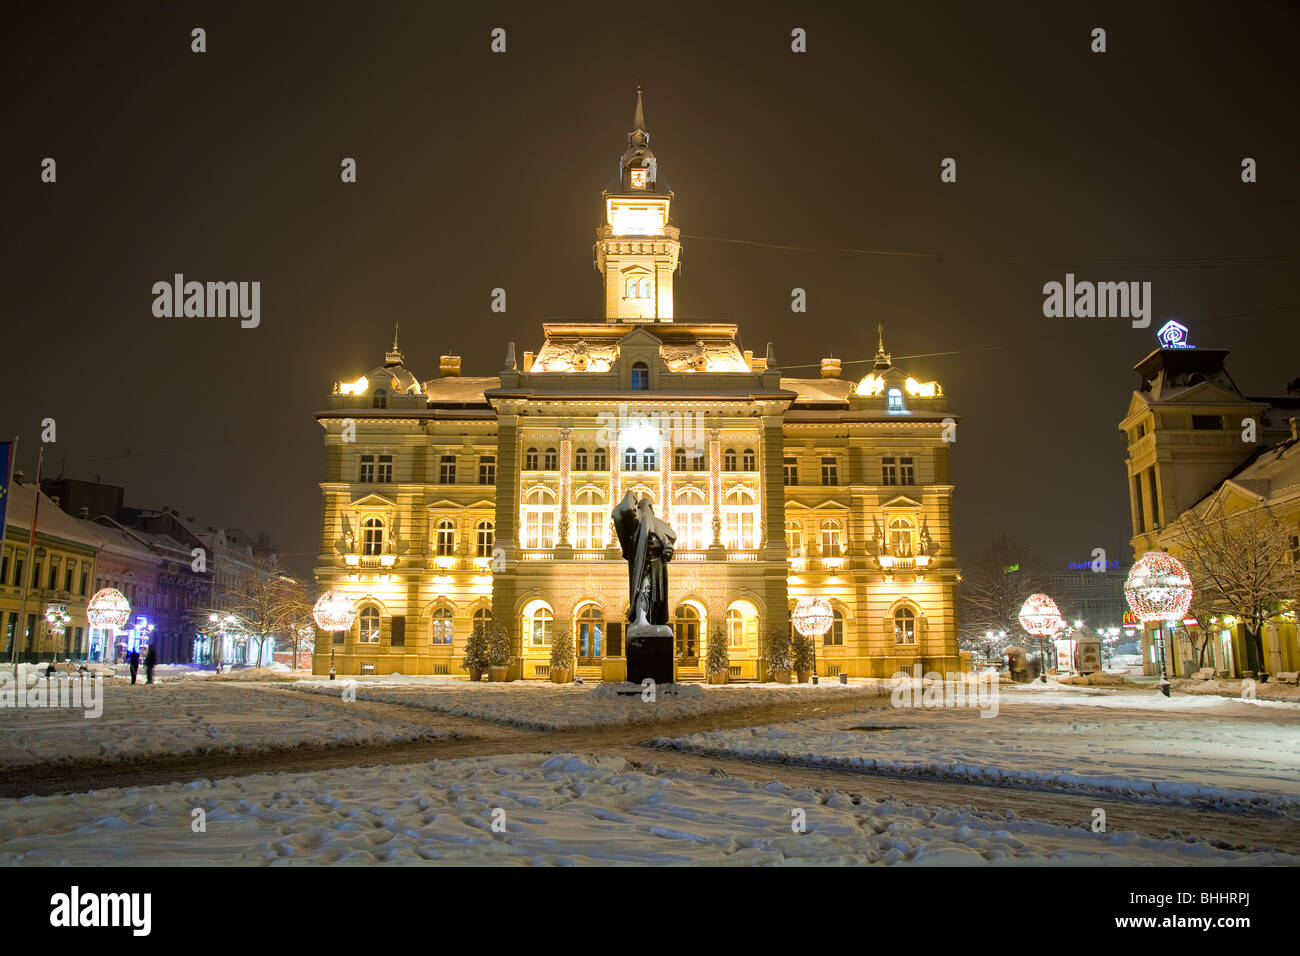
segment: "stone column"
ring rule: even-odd
[[[721,453],[720,430],[717,426],[710,429],[709,453],[710,477],[711,524],[713,537],[710,550],[721,551],[724,547],[721,537],[722,531],[721,498],[722,489],[721,480]]]
[[[570,527],[571,481],[571,465],[572,451],[571,428],[565,427],[560,430],[559,459],[559,506],[557,550],[571,551],[569,535]]]
[[[671,525],[671,502],[672,450],[671,435],[662,441],[661,448],[662,457],[660,471],[660,484],[661,518]]]
[[[609,457],[610,511],[622,500],[621,476],[621,443],[616,432],[608,450]],[[609,548],[618,548],[618,543],[611,519],[608,523]]]

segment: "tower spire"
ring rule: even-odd
[[[875,358],[874,368],[878,369],[889,368],[892,364],[892,356],[885,351],[883,340],[883,323],[878,323],[877,329],[878,333],[878,349]]]
[[[634,131],[638,130],[645,131],[645,124],[642,97],[642,84],[638,82],[636,88],[637,99],[634,118],[633,129]]]
[[[392,347],[385,357],[385,364],[389,366],[402,365],[404,362],[404,357],[399,347],[398,340],[398,335],[400,323],[395,321],[394,338]]]

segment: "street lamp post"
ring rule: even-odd
[[[356,609],[354,603],[344,595],[334,590],[329,590],[322,594],[313,607],[312,615],[318,627],[331,635],[330,646],[330,665],[329,680],[336,679],[334,658],[335,648],[333,633],[350,629],[356,616]]]
[[[1043,683],[1047,682],[1046,672],[1047,668],[1045,638],[1050,640],[1064,627],[1065,623],[1055,602],[1047,594],[1035,593],[1027,598],[1019,613],[1019,621],[1026,632],[1038,639],[1040,650],[1040,678]]]
[[[829,601],[820,597],[807,597],[799,600],[792,615],[794,626],[804,638],[810,640],[813,650],[813,661],[812,684],[819,684],[816,666],[816,639],[826,633],[834,623],[834,611]]]
[[[1125,597],[1133,612],[1143,624],[1158,623],[1157,645],[1160,662],[1160,689],[1163,696],[1170,697],[1170,683],[1166,674],[1164,632],[1166,625],[1183,619],[1187,616],[1194,593],[1191,578],[1184,565],[1166,552],[1148,551],[1131,568],[1124,586]]]

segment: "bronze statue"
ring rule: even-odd
[[[664,625],[669,624],[669,608],[666,565],[672,558],[676,536],[670,526],[654,515],[652,504],[646,497],[638,500],[630,490],[622,501],[613,509],[611,516],[621,545],[623,558],[629,563],[629,602],[628,621],[641,624]]]

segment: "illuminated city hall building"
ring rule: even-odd
[[[515,652],[512,678],[547,678],[552,641],[575,641],[578,677],[623,680],[628,573],[610,522],[610,510],[628,491],[647,498],[678,535],[668,577],[680,679],[700,679],[709,640],[727,641],[733,680],[767,679],[761,653],[770,628],[788,629],[790,612],[802,596],[824,596],[835,608],[835,624],[816,647],[819,674],[888,677],[904,666],[947,672],[958,669],[949,451],[956,427],[938,383],[920,383],[895,366],[881,341],[874,366],[860,382],[842,379],[839,359],[823,359],[819,378],[784,378],[770,343],[762,356],[740,347],[735,323],[680,321],[673,289],[681,246],[672,218],[673,194],[659,175],[639,97],[617,181],[605,189],[593,256],[604,283],[603,321],[544,323],[540,348],[518,352],[505,343],[503,369],[489,377],[463,376],[459,356],[441,356],[439,377],[425,381],[408,369],[396,338],[382,365],[337,386],[320,414],[326,448],[318,584],[353,598],[358,613],[351,630],[317,640],[314,671],[346,673],[459,674],[466,640],[475,626],[507,621]]]

